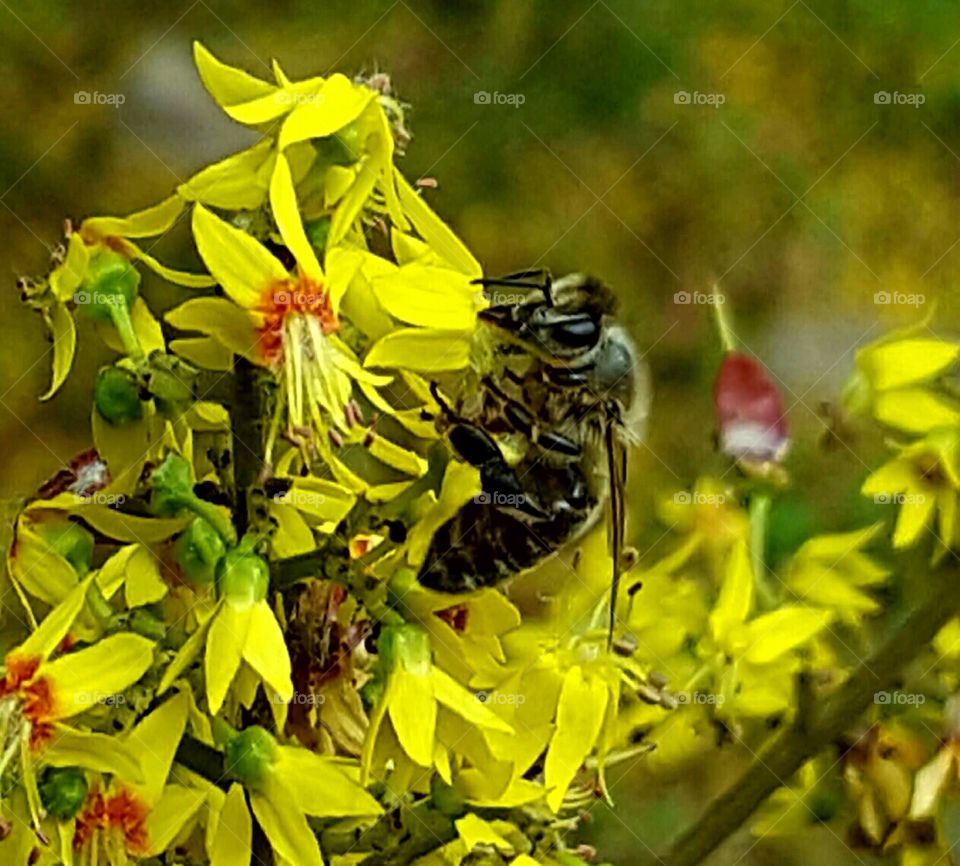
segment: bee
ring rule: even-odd
[[[525,271],[498,278],[478,279],[489,305],[482,312],[474,380],[461,387],[451,405],[435,390],[445,421],[447,439],[458,457],[478,468],[483,491],[436,531],[419,573],[419,582],[432,589],[455,593],[496,585],[577,543],[606,510],[613,567],[610,613],[612,635],[624,542],[627,446],[641,436],[649,406],[649,375],[630,337],[617,320],[615,297],[609,288],[597,279],[576,272],[555,281],[545,271]]]

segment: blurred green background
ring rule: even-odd
[[[200,37],[218,56],[266,77],[273,56],[295,77],[329,70],[390,72],[400,97],[411,103],[413,141],[403,162],[407,175],[438,179],[430,200],[468,241],[490,274],[541,264],[560,274],[576,268],[602,276],[622,297],[625,318],[653,369],[655,396],[651,429],[632,472],[633,538],[646,558],[663,554],[662,529],[648,519],[654,497],[728,466],[713,449],[710,380],[721,355],[704,294],[722,293],[744,347],[762,358],[783,386],[794,439],[795,510],[786,524],[808,528],[846,527],[857,515],[857,483],[878,457],[877,442],[859,440],[825,454],[817,449],[823,402],[834,399],[851,366],[854,348],[889,328],[933,314],[929,327],[940,334],[957,325],[953,275],[960,264],[960,4],[943,0],[878,2],[838,0],[737,0],[722,2],[543,0],[253,2],[95,3],[0,0],[0,212],[6,288],[0,297],[0,485],[4,496],[27,493],[89,444],[87,420],[93,370],[106,357],[85,329],[74,376],[49,405],[36,402],[50,375],[40,319],[18,303],[15,277],[44,271],[64,218],[128,212],[159,200],[201,165],[250,143],[251,134],[226,119],[208,98],[192,68],[191,41]],[[592,833],[610,860],[642,863],[645,845],[671,835],[688,818],[694,800],[724,785],[743,758],[728,747],[708,769],[657,787],[653,798],[643,765],[612,775],[620,802],[615,814],[600,814]],[[738,836],[713,859],[718,864],[870,862],[826,829],[799,850]],[[175,232],[153,251],[173,264],[196,265],[183,232]],[[146,275],[144,292],[163,309],[181,296]],[[123,95],[123,105],[77,103],[79,92]]]

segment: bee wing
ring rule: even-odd
[[[621,577],[625,531],[625,501],[627,454],[623,438],[619,430],[621,423],[619,413],[612,407],[606,411],[604,436],[609,480],[608,526],[608,540],[613,564],[612,569],[608,640],[608,650],[612,645],[616,622],[616,607]]]

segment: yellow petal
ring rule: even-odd
[[[430,674],[437,702],[443,705],[470,723],[487,729],[509,734],[513,734],[513,728],[479,700],[477,694],[466,689],[444,671],[437,667],[433,667]]]
[[[224,804],[220,812],[215,834],[210,853],[211,859],[210,866],[249,866],[252,852],[252,820],[247,806],[243,786],[233,782],[226,796]]]
[[[202,288],[214,286],[217,281],[209,275],[183,271],[166,266],[153,256],[142,250],[131,242],[127,242],[124,247],[131,260],[141,261],[149,268],[164,279],[174,284],[190,288]]]
[[[897,340],[868,347],[857,352],[856,364],[865,373],[876,390],[884,390],[927,381],[946,371],[957,359],[960,354],[960,344],[936,339],[917,338]]]
[[[568,788],[586,758],[590,753],[600,733],[609,692],[606,683],[600,678],[594,677],[586,678],[581,666],[576,666],[567,673],[564,679],[557,708],[556,731],[548,750],[544,767],[545,783],[548,790],[547,803],[554,812],[558,811]]]
[[[302,273],[319,284],[323,278],[323,272],[314,250],[307,237],[299,211],[289,164],[282,152],[277,158],[270,184],[270,197],[271,209],[283,240],[298,264]]]
[[[454,822],[459,835],[466,845],[468,852],[480,846],[488,846],[511,853],[513,849],[513,845],[493,828],[490,823],[476,815],[468,814]]]
[[[190,666],[199,655],[206,642],[207,634],[216,614],[204,618],[179,649],[167,668],[157,689],[157,696],[164,694],[173,684]]]
[[[201,170],[178,188],[179,194],[188,201],[198,201],[208,206],[228,210],[254,210],[260,207],[267,197],[267,188],[259,183],[260,172],[274,159],[273,141],[269,138],[264,138],[251,147],[230,156]]]
[[[275,523],[277,528],[271,536],[271,553],[276,558],[284,558],[310,552],[316,548],[316,540],[310,527],[296,508],[270,501],[267,506],[270,520]]]
[[[44,660],[59,647],[85,605],[87,590],[94,577],[92,574],[67,593],[61,602],[55,606],[28,638],[7,655],[14,657],[27,658],[38,657]]]
[[[287,792],[282,789],[274,792],[269,797],[259,793],[251,793],[250,800],[253,811],[274,852],[284,863],[299,866],[324,866],[317,840],[304,815],[294,805]]]
[[[282,151],[293,143],[331,135],[355,120],[375,97],[375,93],[368,88],[354,84],[344,75],[338,73],[328,78],[315,98],[305,100],[295,108],[285,120],[281,129],[278,146]]]
[[[152,551],[141,545],[132,545],[124,550],[128,552],[122,564],[126,605],[131,608],[154,603],[167,596],[168,588],[160,572],[160,561]]]
[[[453,268],[472,278],[482,276],[482,268],[467,247],[437,215],[413,188],[400,172],[396,171],[395,176],[401,204],[418,232],[434,251],[444,259]]]
[[[40,400],[45,401],[51,398],[61,387],[71,369],[76,350],[76,327],[72,315],[64,304],[56,303],[43,314],[52,342],[53,359],[51,384]]]
[[[950,746],[940,749],[933,759],[915,774],[913,792],[908,816],[914,820],[922,820],[934,816],[943,790],[948,782],[956,760]]]
[[[145,823],[148,843],[144,856],[155,856],[167,850],[176,842],[203,805],[206,798],[205,793],[198,789],[173,784],[166,787],[160,800],[153,805],[148,814]]]
[[[106,217],[90,218],[84,221],[81,228],[81,233],[101,237],[141,238],[163,234],[173,226],[183,209],[185,202],[175,194],[156,205],[122,218]]]
[[[93,528],[108,537],[123,542],[139,542],[150,544],[162,541],[180,532],[189,522],[191,518],[149,518],[125,514],[105,505],[92,504],[79,506],[71,510]]]
[[[877,394],[874,406],[874,415],[879,422],[914,434],[922,434],[940,427],[956,426],[960,421],[960,411],[946,399],[924,388],[902,388]]]
[[[223,297],[203,297],[188,300],[165,315],[166,320],[175,327],[184,331],[197,331],[212,336],[222,345],[234,353],[247,357],[255,358],[259,351],[258,336],[256,328],[257,317]]]
[[[117,737],[101,733],[83,731],[60,724],[55,724],[52,738],[43,746],[43,763],[57,767],[77,766],[103,773],[113,774],[131,783],[136,783],[145,780],[137,752]]]
[[[351,777],[346,774],[336,759],[320,755],[303,748],[282,745],[278,750],[277,760],[271,772],[281,787],[287,790],[299,810],[309,815],[320,817],[375,816],[381,814],[383,810],[379,803]]]
[[[65,719],[91,708],[98,702],[107,701],[133,684],[152,666],[154,657],[154,643],[147,638],[131,633],[120,633],[105,638],[93,645],[46,663],[41,669],[41,675],[51,683],[55,718]]]
[[[290,488],[276,500],[297,509],[304,514],[318,521],[339,523],[352,509],[356,501],[356,494],[344,486],[331,481],[307,476],[295,478],[292,482]]]
[[[464,333],[415,328],[405,328],[395,330],[381,338],[371,347],[364,360],[364,366],[397,368],[424,372],[437,372],[462,369],[468,366],[472,344],[469,334]]]
[[[52,271],[49,277],[49,285],[51,291],[58,301],[66,303],[73,299],[74,294],[82,282],[85,275],[90,255],[88,246],[83,240],[80,232],[73,231],[67,242],[67,253],[62,263]]]
[[[414,263],[373,278],[372,286],[378,300],[391,315],[406,323],[439,330],[465,331],[475,328],[479,294],[476,286],[471,285],[470,278],[458,271],[447,268]]]
[[[194,338],[185,338],[172,340],[169,345],[170,350],[195,365],[205,369],[225,372],[232,369],[234,353],[215,338],[209,337],[198,337]]]
[[[260,243],[245,232],[223,221],[198,203],[193,212],[193,231],[198,250],[211,274],[237,304],[246,308],[256,307],[260,302],[263,292],[275,282],[287,279],[288,274],[281,262]]]
[[[248,618],[248,630],[242,655],[244,659],[269,686],[284,703],[288,703],[293,697],[293,686],[291,678],[291,663],[282,630],[273,612],[266,601],[260,601],[251,608]]]
[[[756,664],[768,663],[805,643],[825,628],[831,619],[831,613],[828,611],[792,605],[788,605],[752,620],[747,626],[746,633],[747,647],[744,656],[749,662]]]
[[[420,478],[427,472],[428,466],[427,461],[411,450],[405,449],[381,435],[375,435],[366,447],[371,455],[382,462],[406,474]]]
[[[52,548],[26,521],[21,521],[16,536],[16,540],[10,551],[8,565],[12,580],[29,594],[51,605],[59,604],[77,585],[78,575],[69,562]]]
[[[178,748],[186,726],[189,704],[187,693],[180,692],[162,704],[139,722],[125,738],[125,743],[139,758],[144,782],[133,789],[150,806],[158,802],[165,786]]]
[[[728,557],[724,578],[716,605],[710,616],[710,626],[715,639],[722,641],[738,626],[744,622],[752,607],[754,579],[746,542],[738,541],[734,545]]]
[[[341,243],[354,224],[372,193],[378,178],[378,168],[372,160],[367,160],[362,166],[354,182],[347,192],[343,195],[334,212],[328,234],[328,246],[335,246]]]
[[[423,767],[429,767],[432,763],[437,714],[437,706],[433,696],[432,682],[429,677],[408,672],[403,666],[398,666],[390,675],[388,690],[383,699],[388,701],[388,713],[398,740],[411,760]]]
[[[326,249],[325,264],[327,277],[325,283],[331,306],[334,312],[338,312],[343,298],[362,264],[364,255],[362,251],[357,249],[340,246]]]
[[[245,610],[239,610],[229,603],[222,603],[212,621],[207,636],[204,668],[208,702],[210,713],[214,715],[219,712],[228,691],[240,666],[244,648],[247,638],[252,607]]]
[[[274,85],[255,77],[244,71],[221,62],[204,46],[198,41],[194,41],[194,59],[199,73],[205,87],[222,108],[254,100],[265,95],[274,93],[277,89]]]
[[[925,494],[916,494],[904,501],[900,508],[893,537],[893,547],[898,548],[907,547],[915,543],[921,533],[928,524],[936,506],[936,497],[929,492]]]

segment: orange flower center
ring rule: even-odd
[[[330,303],[329,296],[323,286],[302,275],[297,281],[291,280],[279,281],[269,285],[264,292],[258,309],[265,314],[264,321],[258,332],[259,344],[264,361],[271,365],[279,365],[284,360],[285,336],[285,323],[290,315],[315,318],[323,335],[336,332],[340,325]]]
[[[123,836],[128,852],[136,855],[145,853],[149,847],[149,840],[145,824],[150,808],[133,793],[123,788],[112,795],[105,797],[99,793],[92,794],[89,800],[89,805],[77,816],[73,847],[78,851],[90,839],[95,831],[119,831]]]

